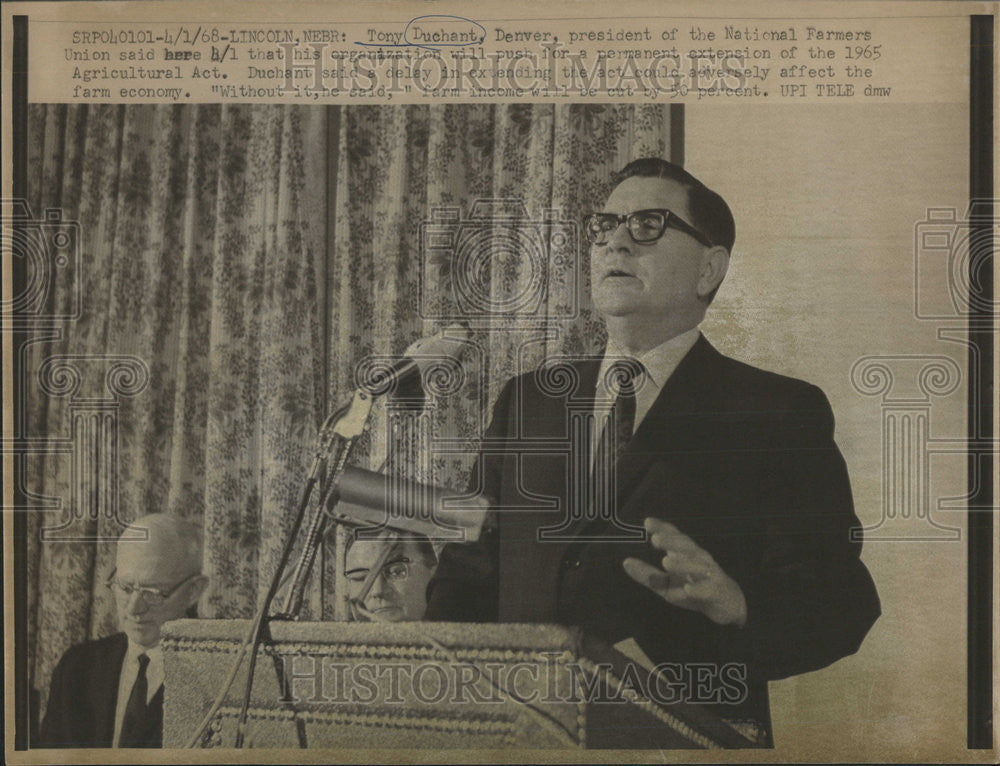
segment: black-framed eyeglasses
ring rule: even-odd
[[[404,580],[409,577],[413,563],[408,557],[402,557],[384,565],[381,570],[381,575],[386,581],[391,582]],[[369,569],[358,569],[346,573],[345,577],[351,583],[360,585],[364,583],[369,573]]]
[[[144,602],[148,606],[159,606],[176,593],[185,585],[200,576],[198,572],[183,580],[168,591],[122,582],[116,578],[116,568],[106,582],[107,587],[129,598],[135,593],[139,593]]]
[[[706,247],[712,247],[713,243],[706,235],[668,209],[644,209],[621,215],[610,213],[591,213],[584,218],[584,234],[592,244],[603,245],[607,243],[615,230],[623,223],[635,243],[646,244],[654,242],[661,238],[669,227],[687,234]]]

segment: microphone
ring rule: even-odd
[[[390,362],[388,358],[370,357],[363,362],[357,370],[358,386],[374,396],[383,395],[408,380],[415,374],[424,375],[426,371],[434,369],[447,370],[448,364],[456,364],[466,348],[472,332],[465,323],[454,323],[435,334],[418,339],[404,351],[402,357]]]
[[[325,511],[338,522],[359,526],[383,525],[394,530],[421,534],[432,539],[459,540],[457,530],[464,532],[464,541],[473,542],[479,539],[489,505],[488,501],[482,496],[458,499],[452,490],[350,466],[343,470],[335,491],[329,499]],[[446,505],[445,498],[449,496],[453,498]]]

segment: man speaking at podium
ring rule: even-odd
[[[771,742],[767,681],[815,670],[855,652],[880,612],[879,599],[851,529],[858,528],[845,463],[835,443],[833,414],[823,391],[807,383],[748,366],[718,353],[697,329],[727,271],[736,230],[726,202],[682,168],[660,159],[639,159],[625,167],[602,211],[585,218],[585,233],[591,244],[592,301],[607,323],[608,343],[603,358],[573,363],[574,391],[549,384],[540,370],[509,380],[497,401],[471,482],[496,502],[495,523],[476,544],[447,545],[428,589],[427,619],[573,624],[610,645],[632,640],[652,662],[702,668],[741,668],[747,693],[714,708],[723,718],[755,725],[761,743]],[[565,439],[587,399],[593,423],[570,447],[570,455],[519,455],[519,443]],[[538,498],[558,498],[558,509],[542,508]],[[709,703],[694,688],[686,701]],[[579,481],[580,465],[591,467],[588,478]]]

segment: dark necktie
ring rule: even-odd
[[[642,364],[635,360],[623,360],[612,365],[606,373],[605,386],[609,391],[617,391],[616,398],[597,445],[593,467],[593,476],[597,490],[597,496],[606,498],[614,491],[614,487],[606,487],[603,492],[601,487],[611,472],[610,468],[616,464],[622,452],[632,437],[636,412],[636,385],[643,371]]]
[[[149,658],[145,653],[138,655],[139,670],[126,706],[119,742],[119,747],[150,747],[150,713],[147,703],[148,683],[146,675]]]

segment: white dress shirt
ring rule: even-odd
[[[642,380],[636,382],[636,408],[633,429],[634,434],[658,396],[663,387],[680,362],[698,340],[700,332],[697,326],[637,356],[629,354],[622,350],[610,339],[598,373],[594,414],[594,426],[591,436],[591,454],[596,456],[597,446],[618,392],[609,390],[605,381],[607,372],[617,362],[624,360],[634,360],[640,362],[643,368]]]
[[[158,645],[150,648],[143,647],[129,640],[128,647],[121,670],[116,707],[113,747],[118,748],[127,704],[137,677],[139,669],[139,655],[144,653],[150,658],[146,669],[147,689],[147,705],[151,701],[164,682],[164,672],[162,648]]]

